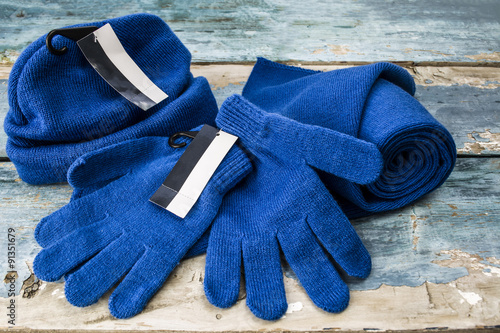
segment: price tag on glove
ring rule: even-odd
[[[195,204],[205,187],[216,170],[238,138],[235,136],[208,125],[204,125],[182,155],[158,190],[153,195],[150,199],[150,201],[180,217],[184,218]]]

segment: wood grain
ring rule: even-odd
[[[425,0],[421,1],[389,2],[383,0],[295,1],[269,0],[235,1],[209,0],[193,1],[173,0],[142,0],[136,1],[116,0],[97,7],[94,1],[79,1],[77,6],[72,1],[62,0],[47,2],[40,0],[23,0],[0,3],[0,16],[2,20],[0,51],[4,62],[12,62],[22,49],[37,38],[53,29],[77,23],[92,22],[133,13],[146,12],[158,15],[164,19],[192,53],[195,62],[230,62],[253,61],[259,55],[275,60],[318,61],[365,61],[388,60],[397,61],[500,62],[500,3],[492,0],[462,1],[451,0],[441,1]]]
[[[257,330],[261,331],[286,330],[296,331],[386,329],[424,329],[429,327],[472,328],[497,325],[500,321],[500,249],[497,236],[500,232],[500,160],[495,158],[459,159],[456,168],[445,184],[413,205],[395,211],[353,221],[355,228],[373,257],[373,272],[366,281],[347,279],[352,290],[351,306],[342,314],[328,314],[314,307],[289,268],[284,270],[290,313],[283,319],[271,324],[257,319],[246,308],[243,291],[237,306],[226,310],[218,309],[208,303],[203,295],[204,256],[184,261],[142,314],[128,320],[114,320],[107,310],[107,296],[91,307],[81,309],[70,306],[65,299],[62,284],[40,282],[33,277],[28,267],[39,249],[33,238],[33,230],[39,219],[62,206],[69,200],[71,190],[67,185],[31,186],[20,181],[11,163],[0,163],[0,208],[3,226],[18,229],[18,291],[24,285],[21,295],[16,298],[19,305],[19,325],[33,329],[87,329],[134,330],[151,329],[202,331],[238,331]],[[7,270],[3,261],[0,274],[5,274]],[[0,233],[2,242],[6,240],[4,228]],[[0,298],[0,307],[4,307],[6,299]],[[36,283],[36,290],[24,291]]]
[[[500,185],[500,32],[500,2],[492,0],[396,1],[374,0],[305,1],[255,0],[246,1],[116,0],[102,4],[94,1],[41,0],[0,1],[0,248],[6,249],[8,228],[14,228],[16,237],[15,298],[17,309],[16,330],[73,332],[82,331],[250,332],[377,331],[446,331],[465,330],[500,331]],[[283,272],[289,306],[287,316],[276,322],[261,321],[252,315],[245,304],[246,295],[243,285],[237,305],[228,309],[218,309],[207,302],[203,289],[205,256],[199,256],[182,262],[142,313],[128,320],[117,320],[110,315],[107,306],[108,294],[89,308],[72,307],[64,298],[64,282],[48,283],[38,280],[32,271],[32,261],[40,249],[32,235],[39,220],[67,203],[73,190],[66,184],[32,186],[23,182],[6,156],[3,122],[8,109],[7,80],[13,63],[27,45],[52,29],[72,24],[96,21],[138,12],[152,13],[161,16],[193,54],[193,74],[207,77],[219,105],[230,95],[241,92],[257,56],[317,70],[329,70],[378,61],[392,61],[404,66],[414,77],[418,86],[416,97],[452,134],[457,144],[459,158],[454,172],[440,188],[411,205],[398,210],[351,221],[373,258],[373,272],[365,281],[344,276],[352,292],[350,306],[341,314],[328,314],[314,306],[285,261]],[[7,283],[0,290],[0,308],[7,309]],[[0,262],[0,276],[5,277],[10,270],[4,257]],[[11,331],[3,314],[0,331]]]

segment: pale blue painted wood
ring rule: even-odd
[[[55,28],[83,22],[91,22],[138,12],[147,12],[162,16],[193,54],[193,60],[199,62],[254,61],[257,56],[263,56],[275,60],[318,61],[370,61],[383,60],[406,61],[500,61],[500,41],[500,2],[493,0],[458,1],[454,0],[435,1],[429,0],[416,1],[352,0],[325,1],[317,0],[307,1],[273,0],[230,1],[214,0],[189,1],[183,0],[141,0],[137,1],[117,0],[110,2],[56,0],[50,2],[38,0],[0,2],[0,51],[10,50],[19,51],[40,36]],[[486,54],[484,60],[477,54]]]
[[[5,117],[9,107],[8,103],[7,86],[7,80],[0,80],[0,158],[4,158],[7,156],[5,148],[6,146],[7,136],[4,131],[4,125],[3,127]]]
[[[72,190],[69,185],[53,185],[35,186],[29,185],[21,181],[12,163],[8,162],[2,162],[0,167],[0,249],[2,249],[0,263],[0,277],[4,278],[8,270],[6,256],[7,238],[8,228],[14,228],[16,236],[16,265],[15,269],[20,277],[16,281],[17,292],[19,291],[24,280],[28,278],[31,274],[25,261],[32,261],[36,254],[40,249],[36,243],[33,236],[35,226],[42,218],[68,202],[71,195]],[[8,284],[0,284],[0,297],[6,297]]]
[[[451,268],[440,266],[432,262],[448,259],[448,255],[440,254],[442,250],[458,250],[484,258],[491,257],[500,258],[500,243],[497,238],[500,233],[500,185],[500,159],[459,159],[455,170],[445,184],[434,192],[424,197],[415,204],[397,211],[354,221],[356,228],[373,257],[373,274],[368,280],[355,282],[352,287],[356,289],[376,289],[383,283],[395,286],[417,286],[427,281],[435,283],[445,283],[468,274],[464,267]]]
[[[466,268],[449,268],[436,265],[433,261],[446,259],[447,255],[439,253],[448,250],[459,250],[484,258],[492,256],[500,259],[500,244],[497,239],[500,232],[500,186],[500,159],[492,158],[459,159],[456,168],[447,182],[433,193],[426,196],[413,205],[395,211],[355,220],[354,226],[373,257],[373,272],[367,280],[359,281],[349,279],[351,288],[361,290],[378,288],[382,284],[397,286],[417,286],[426,281],[437,283],[449,282],[467,274]],[[37,186],[28,185],[18,180],[18,175],[11,163],[2,163],[0,167],[0,213],[1,219],[0,248],[4,248],[6,240],[6,229],[13,226],[17,231],[19,276],[21,281],[29,276],[29,272],[24,262],[32,260],[39,249],[33,237],[33,231],[40,218],[56,210],[69,201],[71,190],[67,185]],[[0,266],[0,275],[6,273],[5,263],[2,259]],[[286,275],[294,276],[287,268]]]

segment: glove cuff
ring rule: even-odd
[[[248,157],[244,151],[237,146],[233,146],[217,169],[209,184],[213,188],[217,190],[217,192],[223,195],[232,188],[252,170],[252,165]]]
[[[239,137],[244,145],[249,141],[255,146],[256,141],[264,135],[263,131],[265,128],[268,121],[269,114],[248,101],[243,97],[239,95],[233,95],[224,101],[216,118],[216,124],[224,131]]]

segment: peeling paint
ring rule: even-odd
[[[483,273],[484,275],[489,277],[493,276],[500,277],[500,268],[496,267],[492,266],[494,267],[488,267],[483,269]]]
[[[498,259],[494,257],[487,257],[486,260],[492,264],[496,265],[500,265],[500,259]],[[500,269],[499,271],[499,277],[500,275]]]
[[[17,271],[8,271],[3,280],[4,284],[8,284],[12,282],[10,281],[14,281],[18,279],[18,275]]]
[[[294,302],[296,303],[292,303],[288,304],[288,308],[286,312],[287,313],[291,313],[301,311],[303,309],[303,305],[302,302]]]
[[[413,240],[412,238],[413,250],[415,251],[417,250],[417,246],[418,244],[419,238],[416,233],[417,228],[418,224],[418,218],[416,214],[415,215],[415,210],[416,209],[412,208],[412,212],[410,216],[410,218],[412,222],[412,234]]]
[[[434,50],[416,49],[410,48],[406,48],[402,51],[405,53],[420,52],[427,52],[432,54],[444,56],[447,57],[455,55],[453,54],[444,53]]]
[[[472,254],[456,249],[452,250],[445,250],[441,251],[441,254],[449,255],[451,259],[447,260],[437,261],[433,262],[445,267],[456,267],[463,266],[467,267],[470,273],[470,270],[478,271],[485,275],[489,277],[500,277],[500,268],[484,263],[482,258],[478,255]],[[486,262],[493,264],[500,262],[500,260],[494,257],[486,257]]]
[[[1,52],[0,53],[0,64],[3,65],[12,65],[18,57],[19,57],[20,53],[19,51],[15,50],[8,49]]]
[[[466,153],[481,154],[484,150],[492,151],[496,151],[500,150],[500,133],[494,133],[490,132],[490,129],[485,129],[485,132],[478,132],[474,131],[466,135],[471,140],[474,142],[465,142],[463,148],[457,149],[458,153]],[[476,135],[483,139],[488,141],[479,141]]]
[[[44,283],[36,277],[32,270],[32,269],[28,264],[28,267],[31,273],[29,277],[25,280],[24,279],[23,284],[20,293],[21,293],[23,298],[32,298],[36,296],[40,290],[40,286],[44,285]]]
[[[310,54],[315,55],[322,55],[333,54],[337,56],[342,55],[351,54],[362,55],[365,53],[355,51],[351,49],[350,49],[348,45],[343,45],[327,44],[323,47],[317,48],[310,51]],[[317,65],[313,65],[313,67],[317,67]],[[307,65],[303,67],[307,68]],[[294,65],[298,65],[296,64],[294,63]],[[330,69],[326,69],[324,70],[328,70]]]
[[[470,305],[474,305],[481,301],[482,301],[482,297],[477,294],[478,293],[470,292],[464,292],[460,290],[458,290],[458,292]]]
[[[482,89],[495,89],[500,87],[500,68],[486,67],[468,67],[448,66],[444,67],[426,66],[410,66],[408,69],[418,85],[427,86],[448,86],[465,85]]]
[[[466,58],[472,59],[477,61],[481,60],[492,61],[500,61],[500,52],[493,52],[491,53],[482,53],[475,55],[465,55]]]
[[[357,52],[350,49],[349,49],[348,45],[341,45],[327,44],[328,50],[332,53],[336,55],[344,55],[350,53],[358,54],[359,55],[363,55],[364,53]]]

